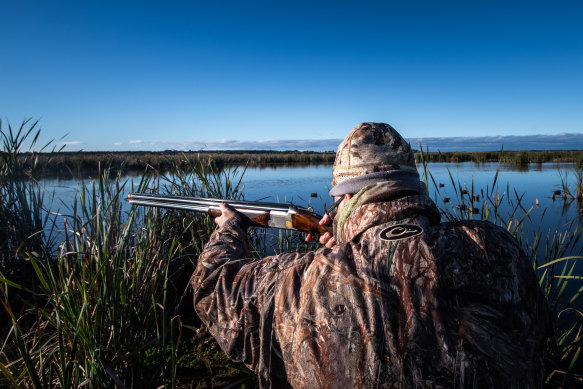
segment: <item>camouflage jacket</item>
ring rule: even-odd
[[[339,232],[342,243],[332,249],[324,248],[304,254],[286,253],[262,259],[250,259],[246,232],[237,220],[232,219],[214,232],[204,250],[191,280],[196,311],[231,360],[244,363],[259,375],[261,387],[332,388],[449,388],[454,387],[519,388],[540,387],[542,378],[542,353],[545,337],[550,325],[549,312],[530,263],[516,241],[508,232],[487,222],[473,221],[440,224],[439,210],[428,197],[419,195],[388,202],[367,204],[354,209]]]

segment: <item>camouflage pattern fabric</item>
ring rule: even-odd
[[[306,254],[286,253],[262,259],[250,259],[246,232],[237,219],[232,219],[214,232],[200,257],[192,279],[195,309],[225,352],[235,361],[244,363],[257,374],[263,388],[533,388],[541,386],[543,374],[542,352],[546,335],[551,327],[550,315],[529,261],[509,232],[486,222],[471,221],[439,224],[439,211],[429,197],[418,195],[385,202],[368,203],[355,208],[338,232],[344,242],[332,249],[324,248]]]
[[[427,195],[426,185],[420,181],[411,182],[407,180],[390,180],[392,181],[379,182],[365,187],[355,194],[349,202],[345,204],[341,210],[339,210],[333,222],[334,235],[338,243],[344,242],[343,235],[339,233],[342,229],[343,224],[347,221],[354,209],[363,205],[371,203],[385,202],[412,195]]]
[[[345,180],[376,172],[398,170],[410,172],[417,174],[413,152],[407,141],[392,127],[385,123],[378,123],[368,122],[357,125],[338,146],[334,164],[332,186],[336,186]]]

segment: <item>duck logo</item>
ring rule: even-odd
[[[404,239],[411,237],[416,236],[422,233],[423,229],[417,225],[407,224],[400,224],[391,226],[381,231],[379,235],[381,239],[388,241],[392,241]]]

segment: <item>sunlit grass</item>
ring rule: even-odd
[[[2,335],[4,340],[0,346],[0,386],[27,387],[130,387],[189,386],[194,381],[202,387],[222,386],[240,379],[253,386],[253,375],[244,368],[229,362],[194,314],[187,285],[198,256],[214,227],[213,221],[202,215],[128,206],[124,201],[125,193],[132,191],[156,192],[163,194],[241,199],[243,194],[244,168],[220,169],[208,161],[186,160],[173,167],[174,175],[161,176],[152,168],[137,184],[104,167],[95,180],[83,183],[74,202],[60,207],[56,215],[51,194],[44,191],[35,180],[44,168],[33,153],[27,154],[28,162],[24,165],[18,154],[35,146],[39,139],[37,123],[26,122],[17,130],[3,130],[4,149],[0,183],[2,227],[0,243],[2,263],[1,270]],[[575,223],[565,230],[548,233],[529,226],[537,223],[530,208],[524,206],[521,193],[508,186],[500,188],[498,172],[486,188],[463,185],[450,173],[448,187],[456,195],[444,202],[444,189],[434,179],[422,153],[421,168],[431,196],[441,208],[443,221],[470,219],[488,220],[508,230],[521,242],[539,278],[539,282],[559,324],[557,335],[549,339],[546,351],[548,387],[573,386],[581,382],[578,357],[581,345],[582,314],[579,310],[582,279],[575,266],[581,255],[581,231]],[[252,250],[257,257],[268,251],[309,250],[314,247],[303,243],[297,235],[272,230],[251,235]],[[575,173],[576,185],[581,186],[581,169]]]
[[[1,214],[9,228],[2,231],[1,299],[4,324],[1,329],[4,341],[0,346],[0,386],[77,388],[86,385],[93,387],[140,387],[177,386],[186,374],[183,370],[195,370],[200,377],[208,376],[210,369],[223,371],[225,378],[216,382],[229,383],[229,377],[249,376],[245,369],[217,359],[225,367],[216,369],[212,361],[197,359],[196,350],[202,353],[220,350],[209,336],[198,336],[201,344],[188,351],[180,344],[191,341],[200,324],[194,314],[186,288],[198,254],[214,228],[212,222],[203,216],[127,206],[124,200],[127,191],[158,191],[166,194],[240,198],[239,173],[233,170],[221,170],[199,163],[169,179],[148,174],[133,188],[130,182],[104,169],[95,180],[83,183],[74,203],[54,214],[44,202],[43,190],[31,174],[16,176],[18,158],[11,158],[33,134],[32,147],[38,138],[35,123],[26,130],[27,122],[19,131],[6,130],[5,157],[12,165],[6,163],[0,177],[0,189],[3,193]],[[45,227],[63,226],[52,234],[57,241],[47,239]],[[28,277],[13,277],[26,269]],[[190,363],[188,356],[196,360]]]

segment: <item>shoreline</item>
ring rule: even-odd
[[[43,167],[42,175],[54,177],[80,177],[94,174],[108,167],[113,173],[130,174],[140,174],[148,171],[159,173],[175,172],[176,169],[189,170],[198,165],[202,165],[221,170],[226,167],[245,166],[255,167],[281,165],[333,165],[335,156],[335,152],[278,151],[256,150],[248,151],[227,150],[223,151],[191,151],[187,152],[173,151],[150,152],[146,151],[116,152],[83,152],[21,153],[23,159],[33,160],[36,158],[26,158],[33,155],[38,158],[38,165]],[[415,152],[415,157],[418,164],[424,161],[430,163],[458,163],[463,162],[488,163],[492,162],[525,166],[530,164],[553,163],[575,163],[579,168],[583,168],[583,150],[551,150],[549,151],[494,151],[472,152]]]

